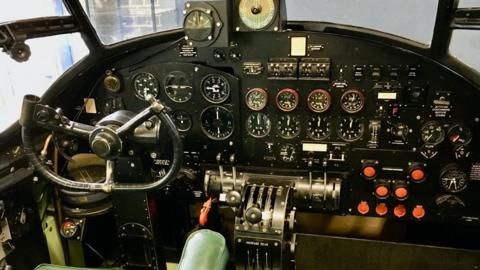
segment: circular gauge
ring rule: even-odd
[[[297,151],[294,145],[290,144],[285,144],[281,146],[279,150],[279,155],[281,160],[288,163],[292,162],[296,159],[297,153]]]
[[[177,111],[173,113],[173,119],[178,131],[183,132],[189,131],[192,128],[193,122],[191,117],[187,112],[183,111]]]
[[[469,146],[467,145],[455,145],[453,149],[453,154],[456,160],[468,159],[471,155],[471,150]]]
[[[348,142],[351,142],[359,140],[363,135],[364,131],[364,124],[361,119],[356,118],[352,117],[347,117],[349,118],[345,118],[341,119],[339,123],[338,134],[341,139]]]
[[[320,113],[324,112],[328,110],[331,104],[331,97],[330,93],[325,90],[321,89],[317,89],[312,91],[309,95],[307,99],[307,103],[310,110],[314,112]]]
[[[286,112],[290,112],[294,110],[297,106],[299,101],[299,97],[298,92],[294,90],[289,88],[285,88],[285,89],[280,90],[277,95],[276,98],[277,107],[282,111]]]
[[[468,181],[468,177],[467,173],[456,164],[450,164],[443,167],[440,171],[440,175],[441,185],[444,190],[448,192],[455,193],[461,192],[467,187]]]
[[[441,143],[444,140],[445,136],[445,132],[443,128],[438,122],[434,121],[430,121],[426,123],[421,127],[421,138],[424,143],[428,144],[437,145]]]
[[[286,114],[288,115],[281,115],[278,120],[277,127],[277,131],[280,137],[284,139],[291,139],[296,137],[300,134],[301,126],[300,121],[298,116],[292,115]]]
[[[248,134],[256,138],[262,138],[268,135],[270,132],[272,126],[270,118],[266,114],[262,113],[253,113],[247,118],[246,127]]]
[[[449,129],[448,134],[447,136],[451,143],[455,145],[462,145],[469,144],[471,141],[473,136],[471,130],[467,127],[463,125],[459,124],[456,124]]]
[[[187,102],[192,98],[193,92],[193,86],[187,77],[185,73],[178,71],[174,71],[167,75],[165,82],[165,92],[168,97],[173,101],[179,103],[183,103]]]
[[[358,112],[362,110],[364,106],[364,97],[362,93],[360,91],[356,90],[349,90],[345,92],[344,92],[342,96],[341,95],[340,103],[341,107],[345,112],[353,114]]]
[[[209,75],[203,79],[202,84],[202,93],[205,98],[210,102],[216,104],[222,103],[228,99],[230,95],[230,86],[226,78],[220,75]]]
[[[153,97],[157,97],[159,90],[158,82],[154,75],[153,75],[149,73],[140,73],[134,77],[134,81],[133,85],[135,93],[135,94],[138,98],[142,100],[146,100],[146,96],[148,95],[152,95]]]
[[[268,98],[268,94],[264,89],[258,88],[254,88],[250,90],[246,94],[245,98],[248,109],[249,108],[254,111],[259,111],[263,109],[264,109],[267,104]]]
[[[275,4],[273,0],[241,0],[239,4],[239,15],[242,22],[249,28],[253,30],[260,30],[270,25],[273,21],[275,17],[276,9]]]
[[[212,106],[207,108],[202,112],[201,117],[202,129],[205,134],[210,138],[214,140],[224,140],[228,138],[233,134],[234,128],[234,117],[232,113],[224,107],[216,106]]]
[[[186,37],[191,40],[196,41],[202,41],[211,40],[214,27],[214,21],[213,17],[206,13],[205,11],[196,9],[187,14],[184,20],[184,30]]]
[[[307,135],[310,139],[317,140],[322,140],[327,138],[330,134],[330,119],[326,117],[323,117],[318,115],[316,116],[312,116],[308,119],[307,123],[307,127],[306,131]]]

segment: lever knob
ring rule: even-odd
[[[252,224],[256,224],[260,222],[262,219],[262,211],[256,206],[252,206],[245,211],[245,217],[248,222]]]

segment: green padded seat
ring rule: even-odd
[[[222,270],[226,269],[229,256],[228,249],[224,237],[219,233],[209,230],[200,230],[191,234],[188,238],[183,250],[181,258],[177,270]]]
[[[225,240],[225,238],[219,233],[209,230],[200,230],[191,234],[188,238],[183,250],[181,258],[177,270],[225,270],[228,262],[229,255]],[[37,270],[106,270],[121,270],[121,268],[82,268],[62,266],[47,264],[41,264],[34,269]]]

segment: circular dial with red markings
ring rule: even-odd
[[[299,96],[296,90],[288,88],[287,88],[280,90],[277,95],[276,98],[277,107],[282,111],[286,112],[290,112],[294,110],[298,105],[299,100]]]
[[[264,109],[267,104],[268,98],[268,94],[264,89],[260,88],[253,88],[248,91],[245,97],[245,100],[248,108],[254,111],[259,111],[263,109]]]
[[[364,96],[360,91],[356,90],[349,90],[345,92],[344,92],[342,96],[341,95],[340,103],[341,107],[345,112],[353,114],[358,112],[362,110],[364,106],[364,102],[365,102]]]
[[[323,89],[314,89],[309,95],[307,99],[307,104],[309,109],[314,112],[320,113],[324,112],[328,110],[331,104],[331,96],[329,92]]]

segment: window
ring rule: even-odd
[[[459,4],[459,8],[465,8],[476,7],[480,7],[480,1],[478,0],[460,0]]]
[[[480,31],[468,30],[455,30],[453,33],[450,45],[450,53],[455,57],[474,69],[480,72]]]
[[[143,35],[179,28],[183,25],[183,20],[184,0],[82,0],[82,4],[93,25],[94,26],[101,41],[105,44],[111,44]]]
[[[428,45],[431,43],[435,23],[438,0],[344,0],[340,1],[324,0],[286,0],[288,20],[313,21],[317,21],[337,23],[356,26],[373,29],[397,35]],[[469,0],[472,1],[480,1],[478,0]]]
[[[73,64],[88,54],[88,50],[79,34],[70,34],[29,40],[26,42],[30,47],[32,54],[28,62],[18,63],[9,57],[6,53],[0,52],[0,133],[2,132],[12,124],[19,118],[23,96],[26,94],[33,94],[41,96],[60,75]],[[57,16],[66,15],[61,0],[18,0],[11,1],[0,9],[0,22],[31,18],[45,16]]]

